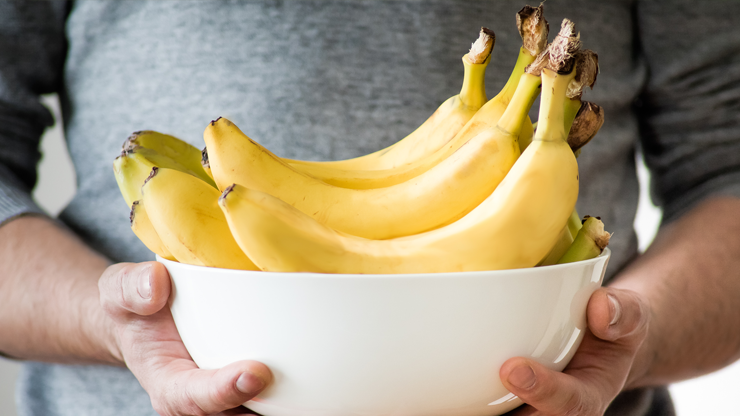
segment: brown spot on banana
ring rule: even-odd
[[[210,168],[209,158],[208,155],[207,151],[207,147],[204,147],[201,152],[202,157],[201,158],[201,165],[205,168]]]
[[[140,201],[139,202],[138,200],[133,202],[130,212],[130,225],[133,225],[135,216],[135,210],[138,205],[139,205]]]

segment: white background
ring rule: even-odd
[[[725,369],[710,375],[676,384],[670,388],[679,416],[721,415],[740,414],[740,362]],[[56,215],[71,198],[75,190],[75,176],[65,147],[60,122],[47,131],[42,141],[43,158],[40,167],[38,184],[34,192],[35,200],[51,214]],[[647,190],[648,174],[641,162],[637,172],[641,182],[640,204],[635,224],[642,250],[646,247],[652,239],[660,219],[660,212],[650,201]],[[14,385],[19,369],[18,363],[0,359],[0,416],[16,416],[14,404]],[[54,111],[56,120],[60,120],[58,103],[55,95],[44,99],[45,103]]]

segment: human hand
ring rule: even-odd
[[[186,350],[179,335],[167,304],[171,288],[168,272],[162,264],[155,262],[140,263],[120,263],[108,267],[99,280],[100,297],[102,306],[115,324],[118,351],[113,351],[130,369],[150,396],[154,408],[160,415],[238,415],[255,414],[240,405],[261,392],[272,379],[272,374],[265,365],[255,361],[239,361],[217,370],[204,370],[197,367]]]
[[[571,361],[562,373],[551,370],[531,359],[518,357],[507,360],[498,373],[505,387],[527,404],[506,414],[512,416],[548,415],[582,416],[603,415],[609,405],[626,384],[637,352],[647,335],[649,313],[647,305],[636,292],[612,288],[600,288],[592,295],[587,306],[588,329],[579,348]]]

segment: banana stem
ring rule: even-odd
[[[480,108],[487,100],[484,82],[485,70],[490,61],[491,54],[495,43],[495,33],[491,30],[485,27],[480,30],[478,39],[473,43],[469,52],[463,56],[464,74],[463,86],[459,95],[460,99],[466,106],[476,109]]]
[[[507,105],[515,93],[522,75],[525,71],[525,68],[534,61],[535,57],[530,54],[523,46],[520,50],[515,66],[506,84],[495,98],[500,100],[505,105]]]
[[[479,108],[487,102],[487,98],[485,90],[485,80],[484,82],[486,68],[490,61],[490,54],[483,63],[477,64],[471,63],[465,55],[462,59],[464,67],[464,78],[462,87],[459,96],[462,102],[469,108]]]
[[[533,141],[550,141],[567,140],[567,135],[565,131],[564,114],[566,96],[566,92],[569,82],[575,77],[575,71],[572,71],[568,74],[559,74],[551,69],[546,68],[542,70],[542,93],[538,123],[538,127]]]
[[[497,124],[498,128],[511,135],[516,136],[520,134],[523,124],[528,115],[530,109],[540,91],[540,86],[543,78],[525,73],[521,75],[519,83],[513,96],[505,111],[500,118]]]
[[[593,103],[587,101],[583,101],[570,130],[568,137],[568,144],[575,153],[579,153],[582,147],[589,143],[601,128],[604,122],[604,113],[601,107]]]
[[[569,98],[565,100],[564,119],[564,125],[565,131],[569,133],[575,119],[581,107],[582,103],[580,97],[576,98]]]

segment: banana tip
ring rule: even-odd
[[[155,166],[154,166],[151,171],[149,175],[145,180],[143,185],[146,185],[151,179],[157,175],[159,168]]]
[[[231,185],[225,189],[219,198],[219,204],[223,206],[225,204],[225,200],[228,195],[233,191],[236,184]]]
[[[204,147],[202,151],[201,152],[201,165],[204,167],[210,167],[209,159],[207,151],[207,147]]]

